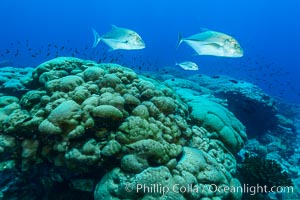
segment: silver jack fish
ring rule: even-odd
[[[177,65],[184,69],[185,70],[198,70],[199,68],[197,64],[193,62],[189,61],[185,61],[183,62],[174,64]]]
[[[208,55],[226,57],[242,57],[243,55],[243,51],[237,40],[230,36],[226,34],[214,31],[206,30],[204,30],[204,31],[186,38],[182,38],[181,34],[179,32],[177,47],[183,42],[185,42],[196,51],[198,55]]]
[[[125,28],[121,28],[114,25],[112,25],[112,29],[108,32],[105,34],[101,36],[93,29],[92,30],[94,35],[94,39],[93,48],[97,46],[100,41],[102,41],[108,45],[111,49],[111,50],[115,50],[119,49],[128,50],[141,49],[145,48],[145,44],[141,37],[135,31]]]

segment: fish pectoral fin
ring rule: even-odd
[[[130,41],[126,40],[119,40],[118,43],[122,43],[126,44]]]
[[[211,47],[220,48],[222,47],[222,46],[216,43],[207,43],[202,45],[206,45]]]
[[[121,40],[113,38],[107,37],[106,38],[104,37],[101,38],[104,39],[117,43],[127,43],[130,41],[126,40]]]
[[[107,51],[110,52],[117,50],[118,49],[111,48]]]

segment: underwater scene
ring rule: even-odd
[[[0,0],[0,200],[184,200],[300,200],[300,101],[299,60],[300,2],[293,0],[286,1],[256,0],[188,0],[184,1],[142,0],[50,0]]]

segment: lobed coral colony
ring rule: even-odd
[[[213,184],[220,187],[229,187],[240,186],[240,182],[237,178],[237,166],[236,155],[243,146],[246,140],[245,126],[227,109],[220,104],[187,89],[173,89],[158,81],[142,75],[138,75],[132,70],[116,64],[98,64],[92,61],[68,57],[61,57],[43,63],[34,69],[27,70],[28,74],[16,83],[3,85],[0,103],[0,144],[1,166],[5,165],[5,170],[18,169],[24,173],[29,172],[36,166],[42,166],[47,165],[55,175],[83,191],[93,192],[94,199],[141,199],[145,200],[156,199],[215,199],[223,199],[238,200],[242,198],[242,194],[238,192],[213,192],[209,190],[204,190],[197,192],[179,192],[169,191],[168,193],[143,191],[137,192],[125,190],[130,185],[133,189],[138,184],[172,186],[179,183],[178,187],[191,185],[200,189]],[[18,72],[13,72],[16,77]],[[45,187],[51,187],[45,183]]]

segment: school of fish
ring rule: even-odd
[[[243,57],[243,51],[240,45],[235,38],[224,33],[203,29],[199,33],[183,38],[180,32],[178,37],[177,48],[183,43],[185,43],[193,49],[199,55],[205,55],[225,57]],[[42,56],[46,58],[51,57],[59,57],[63,52],[63,55],[78,56],[93,60],[97,59],[100,62],[112,62],[116,61],[122,57],[121,52],[117,51],[118,57],[109,57],[105,52],[100,55],[98,51],[90,51],[89,45],[87,45],[82,49],[75,48],[64,46],[59,46],[54,44],[50,44],[37,50],[31,47],[28,40],[26,40],[25,45],[28,52],[24,54],[25,53],[16,48],[22,44],[18,40],[16,44],[11,43],[11,48],[6,49],[3,53],[0,52],[0,57],[4,58],[8,55],[16,57],[19,56],[26,56],[26,54],[34,58]],[[94,40],[91,50],[96,48],[101,41],[110,47],[108,52],[118,50],[137,50],[144,49],[146,46],[144,41],[140,35],[136,31],[126,28],[119,27],[115,25],[112,25],[111,29],[107,32],[101,35],[93,28],[92,29]],[[182,68],[182,69],[191,71],[200,69],[195,62],[189,61],[185,61],[174,64]],[[3,60],[0,64],[0,66],[10,64],[12,65],[9,60]],[[70,43],[69,39],[66,43]],[[138,64],[136,59],[135,63]]]
[[[128,50],[145,48],[145,43],[135,31],[114,26],[109,32],[100,36],[95,30],[94,34],[95,38],[94,47],[92,49],[89,41],[80,47],[72,47],[71,40],[67,40],[63,43],[58,44],[50,43],[41,46],[37,46],[29,40],[11,42],[7,48],[0,49],[0,67],[11,66],[35,66],[43,61],[62,56],[71,56],[89,60],[93,60],[99,63],[117,63],[124,66],[130,66],[133,70],[140,71],[156,71],[160,74],[167,74],[171,73],[170,68],[166,69],[158,65],[156,60],[147,55],[138,53],[129,54],[125,51],[117,50],[118,49],[124,49]],[[287,76],[292,75],[284,67],[276,66],[274,62],[269,62],[262,56],[255,59],[243,55],[243,50],[235,39],[228,35],[203,29],[198,33],[188,37],[183,37],[179,33],[177,47],[184,43],[189,47],[196,51],[197,55],[214,54],[211,56],[239,57],[243,56],[244,58],[238,60],[239,64],[235,66],[231,64],[231,59],[216,59],[215,62],[219,63],[225,67],[217,68],[215,73],[232,75],[233,76],[241,71],[247,71],[248,75],[244,77],[246,81],[251,81],[258,85],[262,84],[269,88],[276,88],[279,97],[289,94],[291,89],[298,97],[300,93],[293,85],[288,77],[285,82],[281,81],[282,75]],[[199,70],[198,66],[195,62],[187,61],[177,63],[173,64],[185,71],[192,71]],[[98,45],[101,42],[111,45],[109,52],[103,45]],[[266,77],[274,81],[267,81]],[[121,43],[123,48],[120,48],[119,43]],[[118,37],[118,41],[113,39]],[[30,61],[30,65],[25,63]]]

